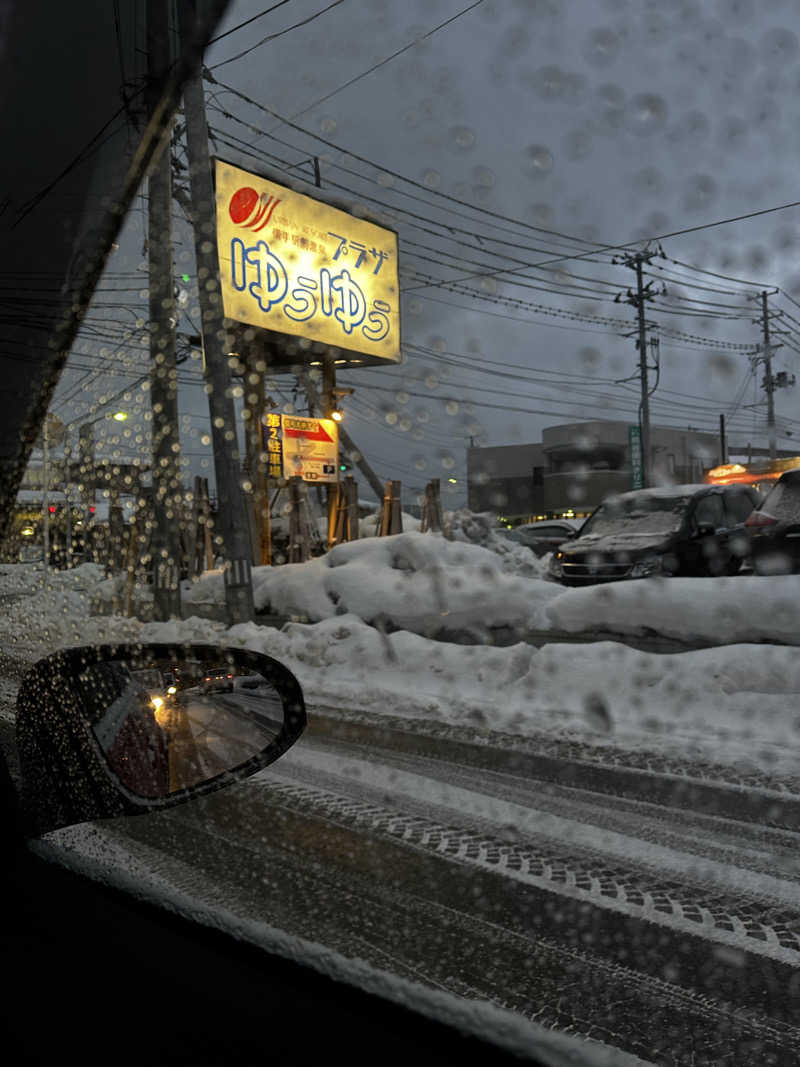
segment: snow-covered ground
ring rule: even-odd
[[[524,737],[547,733],[605,744],[732,763],[739,769],[781,774],[796,774],[796,746],[800,733],[800,659],[797,649],[755,642],[800,642],[799,578],[653,579],[570,590],[544,578],[546,563],[467,516],[453,526],[454,539],[414,532],[344,544],[307,563],[254,569],[256,607],[294,619],[281,630],[249,623],[231,628],[197,616],[167,623],[144,623],[117,615],[90,615],[89,603],[112,594],[112,585],[95,564],[46,575],[39,565],[0,566],[0,598],[7,598],[0,624],[2,647],[10,656],[30,661],[58,647],[102,641],[165,640],[225,642],[266,652],[284,661],[298,676],[310,702],[496,730]],[[562,633],[659,634],[723,646],[668,655],[644,653],[614,642],[559,643]],[[212,572],[184,589],[185,605],[223,603],[222,572]],[[554,633],[554,641],[538,649],[524,641],[499,648],[486,641],[492,627]]]

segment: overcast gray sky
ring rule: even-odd
[[[800,84],[800,10],[787,0],[485,0],[473,7],[468,0],[292,0],[231,34],[226,32],[270,7],[266,0],[235,0],[205,61],[219,84],[209,87],[208,117],[218,154],[243,167],[313,192],[312,155],[320,157],[323,189],[330,195],[399,230],[405,363],[401,368],[352,371],[339,380],[357,391],[346,403],[348,428],[381,477],[420,489],[430,477],[457,477],[447,503],[465,501],[465,446],[537,440],[546,425],[602,417],[635,421],[638,397],[635,369],[634,308],[613,298],[634,283],[633,273],[603,250],[799,201],[796,101]],[[796,371],[800,343],[800,207],[661,240],[667,259],[652,260],[653,287],[667,290],[648,306],[648,320],[659,327],[661,374],[652,402],[653,421],[715,430],[720,412],[729,416],[731,441],[766,444],[765,410],[748,357],[759,339],[757,295],[763,286],[781,288],[770,300],[775,338],[782,343],[774,369]],[[199,364],[192,362],[181,369],[182,441],[192,473],[213,474]],[[123,297],[132,331],[147,316],[141,209],[135,210],[108,270],[120,288],[125,271],[141,275]],[[60,387],[55,408],[71,419],[127,382],[89,374],[76,351]],[[779,448],[800,436],[796,388],[778,392]],[[178,222],[175,272],[195,276],[191,242]],[[143,426],[132,419],[118,448],[134,449]],[[123,349],[130,373],[146,367],[146,352]],[[291,378],[275,382],[282,404],[294,399]],[[180,329],[199,321],[193,293]],[[115,350],[85,335],[80,351]]]

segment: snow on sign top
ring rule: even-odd
[[[224,315],[229,319],[318,342],[362,356],[353,363],[400,362],[400,331],[397,234],[384,228],[217,159],[216,164],[217,235]]]

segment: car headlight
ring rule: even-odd
[[[659,556],[652,556],[640,560],[635,563],[631,571],[631,577],[636,578],[645,577],[663,573],[664,569],[663,564],[663,559]]]
[[[561,577],[563,573],[562,559],[564,554],[561,552],[554,552],[551,557],[548,568],[550,574],[557,577]]]

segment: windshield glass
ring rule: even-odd
[[[276,658],[297,676],[308,706],[309,730],[279,760],[230,787],[142,817],[101,819],[51,832],[35,846],[47,857],[354,985],[505,1043],[518,1034],[525,1056],[562,1039],[572,1062],[675,1065],[797,1064],[800,975],[800,541],[769,542],[779,524],[750,525],[719,489],[688,535],[673,538],[702,487],[764,485],[798,453],[797,360],[800,353],[800,211],[798,201],[800,5],[782,0],[380,0],[229,2],[196,75],[183,85],[158,159],[139,149],[159,73],[170,81],[189,3],[92,0],[95,20],[77,3],[73,37],[42,22],[0,68],[0,77],[28,76],[2,112],[9,173],[0,201],[4,239],[0,414],[0,735],[12,751],[19,681],[38,659],[66,646],[146,642],[213,647],[191,672],[142,680],[149,699],[174,718],[189,699],[243,730],[269,698],[265,675],[204,667],[229,662],[217,648],[244,649]],[[85,205],[113,216],[90,297],[74,278],[95,269]],[[763,509],[800,521],[800,493],[776,486]],[[132,176],[129,203],[116,202],[113,160]]]
[[[690,496],[651,496],[643,495],[633,498],[621,497],[607,501],[587,520],[580,532],[580,537],[620,534],[669,534],[677,531],[684,520]]]
[[[783,521],[793,522],[800,521],[800,479],[796,478],[781,479],[767,495],[760,509]]]

